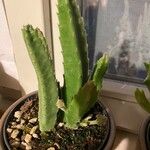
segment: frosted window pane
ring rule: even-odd
[[[86,23],[86,27],[88,35],[89,52],[90,64],[90,69],[94,68],[93,67],[93,63],[106,51],[110,53],[111,59],[108,71],[106,77],[113,78],[113,79],[129,81],[138,82],[142,82],[146,75],[146,74],[143,62],[150,62],[150,0],[80,0],[81,11]]]

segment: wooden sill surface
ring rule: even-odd
[[[114,144],[113,149],[111,150],[141,150],[140,148],[139,139],[138,141],[138,136],[134,134],[124,131],[120,130],[117,130],[116,138]]]

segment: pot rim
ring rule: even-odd
[[[140,128],[139,133],[139,139],[141,147],[142,150],[147,150],[147,141],[146,143],[147,129],[148,125],[150,122],[150,116],[148,116],[143,122]]]
[[[20,98],[18,100],[8,107],[8,108],[4,113],[0,119],[0,150],[6,150],[6,147],[4,143],[3,134],[3,127],[5,120],[7,117],[10,111],[23,100],[26,99],[26,98],[31,96],[32,95],[37,94],[37,91],[33,91],[35,92],[32,92],[23,96]]]
[[[2,147],[0,147],[2,150],[6,148],[7,147],[3,144],[6,143],[3,141],[7,140],[4,138],[6,138],[3,133],[5,133],[5,129],[2,128],[5,126],[6,121],[5,121],[7,118],[11,113],[14,109],[14,107],[20,103],[24,100],[33,95],[37,94],[38,92],[39,91],[35,91],[33,92],[32,92],[24,96],[19,99],[8,108],[3,115],[1,119],[0,128],[0,143],[3,143],[1,144],[0,145]],[[116,129],[115,123],[113,118],[112,113],[100,100],[100,102],[98,101],[101,105],[103,109],[105,109],[107,115],[109,119],[109,132],[107,138],[103,139],[105,140],[104,143],[104,150],[109,150],[111,149],[114,142],[115,137]]]

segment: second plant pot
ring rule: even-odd
[[[150,148],[150,115],[149,117],[145,119],[145,120],[142,124],[140,128],[139,134],[139,138],[141,147],[142,150],[149,150]]]

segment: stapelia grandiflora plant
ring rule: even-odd
[[[62,117],[57,117],[63,112],[63,122],[65,122],[65,126],[69,128],[77,128],[79,124],[83,121],[83,116],[93,107],[97,100],[98,94],[101,89],[102,85],[102,80],[105,73],[107,69],[108,63],[108,56],[104,54],[101,59],[98,60],[91,76],[88,75],[88,66],[87,49],[86,32],[84,28],[83,18],[81,17],[78,5],[77,6],[76,0],[58,0],[58,16],[59,20],[60,40],[62,48],[62,52],[64,61],[64,87],[60,88],[56,80],[54,71],[54,67],[52,59],[50,55],[46,40],[42,33],[38,28],[34,29],[31,25],[24,26],[22,30],[27,49],[37,75],[38,83],[39,110],[38,115],[39,125],[41,132],[49,131],[55,127],[56,121],[62,121]],[[101,120],[98,116],[94,123],[97,123]]]
[[[149,113],[150,113],[150,102],[146,96],[144,91],[137,88],[135,92],[135,97],[137,101],[143,109]],[[150,93],[150,63],[145,63],[145,67],[147,72],[147,76],[144,81],[144,83],[147,87]]]

